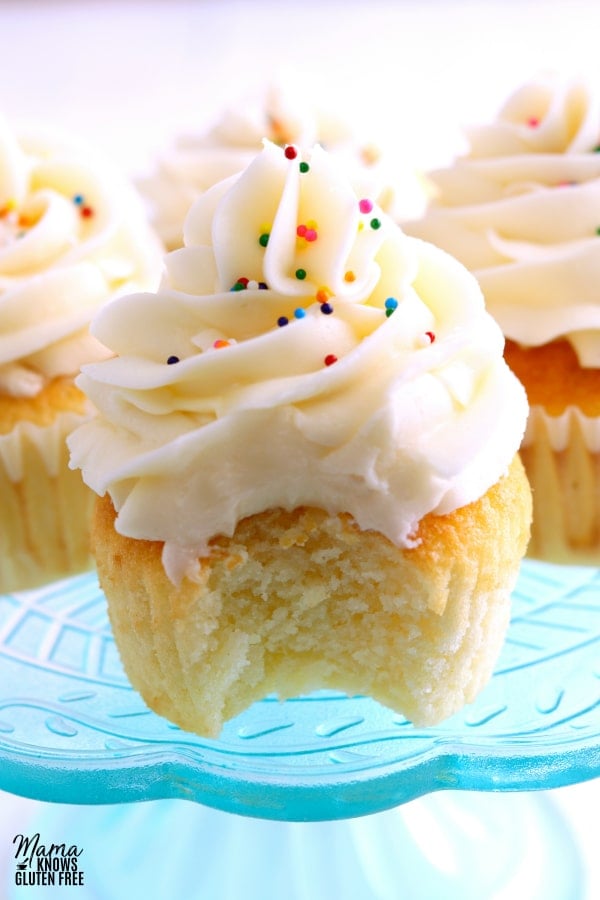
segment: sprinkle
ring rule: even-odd
[[[373,204],[371,200],[364,198],[359,201],[359,208],[361,213],[366,214],[370,213],[373,208]]]
[[[93,216],[94,212],[92,208],[88,206],[85,206],[81,208],[81,216],[84,218],[89,218]]]
[[[260,287],[258,282],[254,280],[250,280],[247,285],[247,289],[250,290],[256,290]]]
[[[268,245],[269,237],[270,237],[269,233],[263,232],[262,234],[261,232],[259,239],[259,243],[262,247],[266,247]]]
[[[314,242],[318,236],[316,229],[316,222],[311,220],[307,223],[298,225],[296,232],[297,236],[308,242]]]
[[[245,287],[247,287],[249,282],[249,279],[245,277],[241,277],[236,281]]]
[[[305,162],[300,162],[299,167],[300,172],[304,174],[308,172],[310,168],[309,164]]]
[[[600,144],[599,144],[593,148],[593,152],[600,153]]]
[[[373,218],[370,222],[370,227],[374,230],[378,230],[381,226],[381,220],[377,218]]]
[[[297,156],[297,149],[293,145],[289,145],[285,147],[284,153],[285,157],[289,160],[294,160]]]
[[[330,366],[339,360],[338,359],[334,354],[328,354],[324,359],[324,363],[326,366]]]
[[[263,282],[259,282],[258,284],[258,288],[261,290],[267,290],[268,288],[268,287],[267,283]]]
[[[72,197],[74,205],[82,206],[84,203],[84,196],[81,194],[77,194]]]
[[[172,355],[168,357],[167,362],[168,365],[172,365],[178,363],[180,360],[178,356]]]
[[[536,117],[530,117],[527,121],[528,126],[533,128],[538,127],[540,123],[540,119]]]
[[[321,304],[320,309],[323,314],[328,315],[332,314],[334,311],[333,307],[330,303],[326,302]]]
[[[230,288],[230,291],[241,291],[245,289],[244,285],[238,281]]]
[[[295,277],[299,280],[303,280],[306,278],[307,274],[306,270],[300,268],[298,269],[297,269],[295,273]]]
[[[558,183],[557,187],[565,187],[574,186],[578,183],[575,181],[564,180],[559,182]]]
[[[15,211],[17,207],[17,201],[13,198],[9,198],[6,202],[0,211],[0,215],[5,216]]]
[[[392,297],[388,297],[385,301],[385,311],[386,317],[390,317],[396,309],[398,305],[398,301]]]
[[[344,276],[344,280],[347,282],[354,282],[356,279],[355,273],[352,271],[347,271]]]
[[[284,316],[280,316],[277,321],[277,326],[282,327],[288,324],[289,322],[288,318]]]
[[[319,303],[326,303],[330,296],[332,296],[332,293],[329,288],[325,287],[320,287],[316,294],[316,298]]]
[[[596,228],[596,235],[599,235],[600,237],[600,226]]]
[[[216,349],[221,349],[230,346],[230,342],[226,340],[222,339],[218,339],[213,343],[213,347]]]
[[[294,310],[294,316],[296,319],[300,319],[305,317],[306,315],[306,311],[302,308],[298,308]]]
[[[435,335],[432,331],[427,331],[426,333],[425,331],[425,336],[430,340],[428,341],[432,344],[435,340]]]

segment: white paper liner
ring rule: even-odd
[[[542,424],[546,431],[550,445],[555,452],[562,452],[567,448],[571,440],[575,422],[586,446],[593,453],[600,452],[600,417],[587,417],[578,407],[570,406],[559,416],[549,415],[542,406],[531,406],[525,434],[523,441],[523,446],[528,447],[534,442],[536,433]]]
[[[57,476],[64,457],[64,449],[66,437],[76,427],[89,418],[89,414],[66,411],[58,414],[50,426],[40,426],[28,421],[19,422],[9,433],[0,435],[0,461],[10,480],[16,482],[23,480],[23,448],[25,443],[34,444],[48,473],[52,478]]]

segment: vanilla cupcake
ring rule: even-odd
[[[268,143],[245,172],[218,185],[195,202],[186,223],[186,246],[166,256],[167,273],[158,292],[123,297],[97,315],[92,331],[116,356],[85,368],[78,382],[100,413],[70,436],[71,462],[99,496],[93,535],[98,570],[118,646],[129,678],[150,706],[185,729],[215,736],[230,717],[272,691],[284,698],[323,687],[370,695],[421,724],[437,723],[474,698],[490,676],[508,625],[511,592],[528,539],[530,491],[517,455],[528,411],[523,389],[502,358],[502,332],[486,312],[476,280],[444,251],[406,236],[369,198],[357,196],[331,156],[317,146],[310,153]]]
[[[81,363],[95,361],[109,354],[88,331],[89,321],[99,306],[124,292],[158,286],[162,262],[160,244],[145,222],[140,202],[130,186],[77,142],[44,134],[15,135],[4,121],[0,125],[0,593],[29,588],[91,567],[89,540],[91,494],[77,473],[69,469],[65,436],[89,414],[89,404],[73,383]]]
[[[585,83],[548,76],[524,85],[509,98],[493,124],[468,131],[471,150],[451,167],[430,174],[438,193],[423,220],[405,225],[410,233],[430,240],[457,257],[475,274],[483,290],[488,311],[497,319],[507,339],[506,359],[525,386],[532,409],[521,453],[534,494],[534,517],[529,555],[558,563],[600,563],[600,297],[600,103]]]
[[[169,250],[182,246],[184,219],[195,199],[215,183],[242,171],[261,150],[264,137],[277,145],[296,144],[308,146],[318,143],[334,154],[360,194],[373,197],[379,205],[398,220],[419,215],[427,202],[425,181],[405,162],[395,160],[392,166],[391,153],[384,153],[378,143],[359,135],[344,118],[332,110],[325,111],[309,100],[305,91],[296,91],[288,81],[285,87],[273,86],[223,111],[217,122],[205,131],[178,135],[160,156],[153,171],[139,182],[139,187],[148,202],[150,219]]]

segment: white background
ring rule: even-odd
[[[600,83],[600,4],[595,0],[496,0],[492,2],[426,0],[409,2],[334,0],[186,2],[154,0],[85,2],[0,2],[0,111],[13,123],[49,124],[80,134],[105,150],[131,175],[143,173],[177,130],[200,131],[227,105],[288,72],[320,99],[351,117],[362,134],[388,142],[405,162],[426,168],[446,161],[462,146],[460,125],[489,120],[504,98],[522,81],[545,69],[584,73]],[[597,813],[600,803],[600,784],[596,782],[551,792],[575,829],[589,878],[589,899],[600,897]],[[10,839],[36,811],[39,804],[0,794],[0,862]]]

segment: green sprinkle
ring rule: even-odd
[[[377,218],[373,218],[370,222],[370,227],[375,230],[379,229],[381,226],[381,220]]]
[[[230,290],[233,291],[241,291],[245,289],[245,285],[239,282],[236,282],[232,287]]]
[[[306,173],[309,171],[310,167],[308,163],[304,162],[300,162],[299,167],[300,172],[302,173]]]
[[[388,308],[385,310],[385,314],[388,318],[394,313],[395,309],[393,308]]]
[[[593,148],[593,152],[600,153],[600,144],[599,144]]]
[[[262,247],[266,247],[268,244],[270,235],[267,233],[262,233],[259,238],[259,243]]]
[[[299,280],[303,280],[305,279],[307,274],[305,270],[301,268],[297,269],[295,273],[295,277]]]

